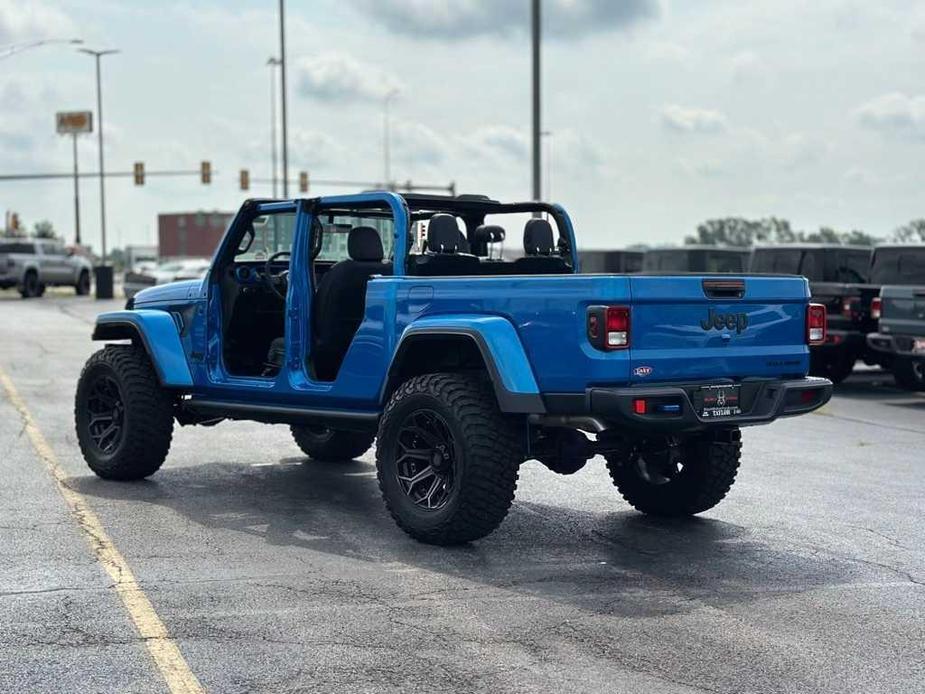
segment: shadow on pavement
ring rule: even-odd
[[[254,552],[252,543],[244,535],[281,548],[280,553],[312,551],[382,564],[398,562],[472,582],[542,597],[600,613],[645,617],[694,610],[704,602],[716,605],[750,602],[772,593],[800,592],[856,580],[857,568],[806,549],[802,551],[768,545],[740,526],[707,518],[665,520],[650,518],[628,510],[614,489],[614,512],[588,512],[534,503],[516,503],[500,529],[482,541],[461,547],[444,548],[422,545],[405,536],[386,514],[371,464],[355,461],[339,465],[306,460],[300,464],[254,466],[213,462],[192,467],[164,468],[152,480],[136,483],[114,483],[91,477],[70,478],[67,484],[84,495],[105,499],[167,507],[197,525],[216,531],[209,541],[222,543],[230,552],[223,560],[234,561],[234,552]]]

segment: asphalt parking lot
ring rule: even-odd
[[[496,533],[466,548],[444,549],[416,544],[395,527],[380,502],[371,455],[344,466],[312,462],[302,456],[285,427],[238,423],[177,429],[168,463],[144,483],[110,483],[94,478],[81,459],[73,430],[73,390],[83,362],[96,347],[89,338],[95,312],[120,305],[57,293],[31,302],[7,291],[0,294],[0,364],[62,472],[59,482],[96,515],[198,682],[208,691],[469,692],[925,692],[925,397],[896,390],[887,374],[866,370],[848,380],[830,404],[816,414],[746,431],[742,470],[728,499],[698,519],[660,522],[634,513],[619,497],[599,459],[572,477],[559,477],[533,461],[524,466],[513,513]],[[63,497],[16,401],[0,390],[0,691],[162,692],[169,688],[88,536],[87,522]]]

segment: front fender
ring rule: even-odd
[[[415,321],[403,331],[395,352],[396,356],[401,354],[403,343],[418,336],[427,335],[465,336],[471,338],[479,348],[495,390],[500,409],[505,412],[520,413],[545,413],[545,407],[528,358],[515,327],[504,317],[473,314],[461,314],[450,316],[426,316]]]
[[[181,341],[177,325],[172,315],[166,311],[141,309],[109,312],[98,315],[92,340],[123,340],[130,339],[143,345],[156,370],[161,385],[169,387],[191,388],[193,384],[189,367]]]

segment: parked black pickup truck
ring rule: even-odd
[[[907,245],[903,246],[882,246],[875,249],[872,267],[872,278],[884,285],[873,304],[874,317],[879,318],[879,331],[868,335],[868,344],[881,358],[881,363],[892,370],[897,384],[902,388],[919,391],[925,390],[925,245]]]
[[[738,274],[747,272],[750,254],[750,249],[695,245],[689,245],[680,247],[651,249],[645,252],[642,265],[642,272],[657,272],[724,273]]]
[[[586,249],[579,251],[581,272],[587,274],[605,273],[610,274],[623,274],[640,272],[642,268],[643,252],[631,250],[608,250]]]
[[[841,382],[852,372],[855,362],[860,358],[869,363],[879,363],[874,353],[867,349],[866,335],[876,330],[877,320],[871,316],[871,304],[880,288],[870,283],[871,248],[830,244],[787,244],[755,247],[752,256],[750,271],[756,273],[794,274],[805,276],[809,281],[813,301],[827,306],[828,336],[825,343],[811,349],[811,373],[828,378],[836,383]]]

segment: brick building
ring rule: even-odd
[[[192,257],[210,257],[218,245],[235,213],[212,211],[198,211],[196,212],[164,213],[158,215],[158,250],[160,259]]]

